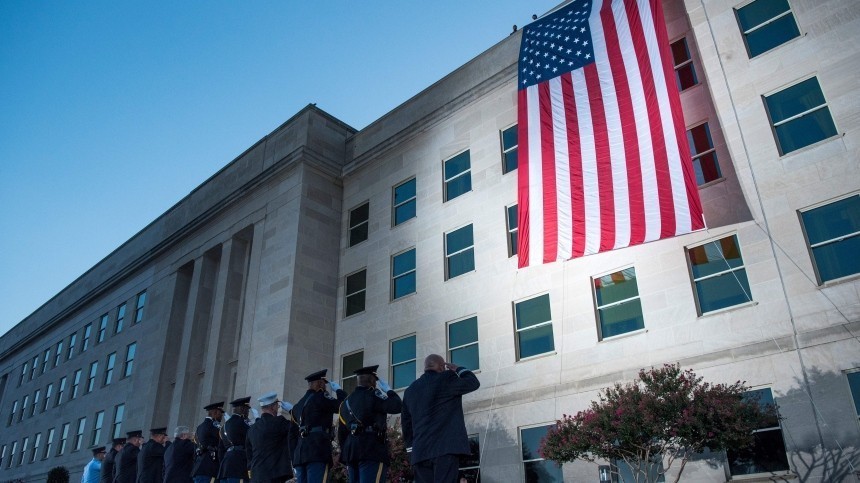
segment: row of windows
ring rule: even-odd
[[[823,283],[860,273],[860,259],[852,254],[860,253],[860,196],[856,193],[826,204],[799,211],[799,217],[819,282]],[[749,285],[737,237],[733,235],[687,249],[686,254],[699,315],[752,301]],[[592,282],[600,339],[644,328],[634,267],[628,268],[594,277]],[[472,224],[444,234],[445,260],[445,280],[456,277],[475,270],[474,234]],[[391,256],[390,289],[390,301],[417,292],[417,256],[415,247]],[[346,317],[363,312],[366,308],[367,268],[345,276],[344,305]],[[508,246],[511,254],[516,254],[517,218],[515,205],[506,209]],[[546,323],[548,319],[536,323]]]
[[[24,361],[18,382],[19,387],[26,382],[32,381],[39,375],[43,374],[50,368],[59,366],[61,362],[69,360],[76,354],[84,353],[93,345],[102,343],[106,340],[110,315],[106,313],[99,318],[97,326],[95,322],[86,324],[82,330],[73,332],[67,339],[62,339],[54,346],[46,348],[42,354],[35,355],[32,360]],[[143,291],[137,294],[132,324],[143,322],[147,292]],[[114,335],[121,333],[125,323],[127,307],[127,303],[123,302],[114,311],[115,315],[113,330]],[[78,338],[80,334],[80,347],[78,348]]]
[[[13,401],[7,419],[7,427],[14,422],[21,422],[25,417],[29,418],[48,410],[52,405],[57,408],[64,400],[69,380],[67,376],[62,376],[57,385],[57,393],[53,394],[54,384],[50,383],[45,387],[44,394],[40,388],[34,391],[32,401],[29,394],[24,396],[19,407],[18,400]],[[68,394],[68,401],[76,399],[81,393],[88,394],[96,389],[99,361],[92,361],[86,373],[81,369],[75,370],[72,376]],[[106,357],[104,373],[101,379],[102,388],[109,385],[114,381],[114,375],[117,357],[117,353],[113,352]],[[132,375],[136,350],[136,342],[126,346],[125,359],[119,378],[125,378]]]
[[[84,446],[86,430],[87,417],[81,417],[74,424],[67,422],[62,424],[58,433],[53,427],[45,432],[44,444],[42,448],[42,433],[36,433],[33,438],[25,437],[21,440],[20,451],[18,441],[14,441],[10,444],[3,444],[0,448],[0,468],[9,468],[22,465],[26,462],[33,463],[39,458],[45,460],[52,456],[63,456],[68,450],[72,452],[81,450]],[[100,410],[94,414],[87,447],[103,444],[103,427],[105,420],[105,410]],[[110,429],[110,435],[105,439],[111,439],[121,437],[121,428],[124,417],[125,404],[120,404],[113,407],[113,423]],[[54,448],[55,437],[59,434],[59,438]],[[69,441],[70,435],[73,439]],[[70,434],[73,429],[74,433]]]

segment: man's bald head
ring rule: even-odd
[[[437,372],[442,372],[446,369],[445,364],[445,360],[440,355],[436,354],[431,354],[426,357],[424,363],[424,367],[425,371],[429,370]]]

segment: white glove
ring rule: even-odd
[[[386,380],[379,378],[376,384],[378,388],[385,392],[387,392],[391,390],[391,389],[390,385],[385,381]]]
[[[407,447],[406,449],[407,453],[411,453],[412,451],[412,447]]]
[[[286,401],[280,401],[280,406],[283,411],[288,412],[293,408],[292,404]]]
[[[341,386],[335,382],[333,381],[329,381],[329,384],[332,390],[335,391],[341,390]]]

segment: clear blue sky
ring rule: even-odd
[[[0,2],[0,334],[5,333],[255,142],[310,102],[356,128],[360,129],[507,36],[515,24],[521,26],[554,7],[560,0],[435,1],[431,2],[277,1],[84,2],[7,0]]]

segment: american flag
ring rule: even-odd
[[[519,61],[518,94],[518,251],[519,267],[570,259],[688,233],[705,227],[689,150],[660,0],[577,0],[523,28]]]

